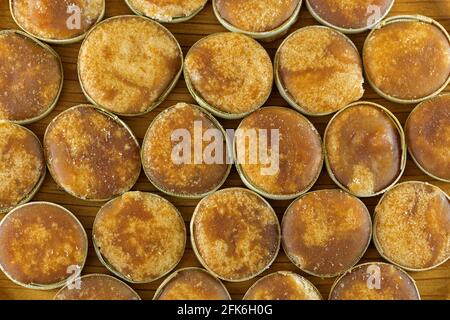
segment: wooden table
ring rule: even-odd
[[[88,102],[81,91],[76,71],[77,57],[80,43],[66,46],[52,45],[62,58],[65,78],[62,94],[54,111],[43,120],[28,126],[41,139],[48,124],[58,113],[74,105]],[[94,218],[102,203],[94,203],[78,200],[59,189],[48,173],[45,182],[33,200],[55,202],[69,209],[79,218],[90,236]],[[199,39],[209,34],[225,30],[214,17],[210,2],[194,19],[187,22],[168,26],[180,43],[185,53]],[[450,260],[432,271],[411,273],[416,281],[423,299],[450,299]],[[434,18],[450,31],[450,0],[397,0],[390,15],[407,14],[421,14]],[[194,102],[181,78],[176,87],[163,104],[147,115],[124,119],[141,141],[151,120],[164,109],[180,101],[187,102]],[[0,299],[52,299],[56,291],[40,291],[25,289],[14,284],[0,273]],[[326,299],[334,279],[322,279],[306,275],[291,264],[282,250],[269,271],[288,270],[300,273],[312,281]],[[377,95],[369,86],[365,85],[366,92],[363,99],[382,104],[390,109],[404,123],[414,105],[400,105],[386,101]],[[434,183],[450,194],[450,185],[437,182],[426,176],[408,159],[407,168],[402,180],[420,180]],[[106,0],[106,17],[132,13],[122,0]],[[108,272],[99,262],[90,243],[88,258],[83,274]],[[11,18],[7,0],[0,0],[0,29],[18,28]],[[166,197],[179,208],[187,225],[197,202]],[[240,299],[256,278],[252,280],[239,283],[225,283],[234,299]],[[132,285],[143,299],[151,299],[161,280],[143,285]],[[188,243],[184,257],[177,268],[200,265]],[[303,5],[301,10],[300,19],[290,31],[306,25],[317,24]],[[313,189],[337,188],[324,170]],[[142,173],[133,190],[156,192],[154,188]],[[225,184],[226,187],[244,186],[234,168]],[[287,106],[275,87],[267,105]],[[372,244],[361,262],[382,260]],[[290,201],[270,201],[280,218]],[[321,135],[330,117],[311,118]],[[350,36],[360,51],[367,33]],[[264,45],[272,57],[280,43],[279,40]],[[364,201],[371,212],[380,198],[371,198]],[[221,121],[225,128],[236,128],[239,121]],[[450,87],[445,91],[450,92]]]

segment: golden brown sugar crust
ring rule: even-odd
[[[264,277],[255,283],[247,292],[244,297],[244,300],[321,300],[321,297],[317,290],[309,281],[298,275],[288,272],[276,272]]]
[[[93,230],[93,237],[96,245],[104,260],[115,270],[130,281],[137,282],[146,282],[154,280],[162,276],[174,268],[184,254],[186,236],[184,222],[177,210],[166,200],[153,194],[138,192],[128,192],[103,206],[97,215]]]
[[[221,282],[206,271],[198,269],[186,269],[175,272],[176,274],[169,282],[165,284],[158,296],[155,298],[158,300],[230,300],[230,297],[227,291]]]
[[[356,198],[340,190],[323,190],[306,194],[294,202],[287,211],[284,217],[282,225],[282,239],[285,252],[296,265],[303,270],[318,275],[328,276],[340,274],[352,267],[365,252],[371,237],[371,219],[369,213],[363,203]]]
[[[363,85],[362,63],[358,52],[350,40],[343,35],[331,29],[324,27],[315,26],[301,29],[289,37],[282,45],[277,53],[279,58],[278,69],[280,80],[287,93],[291,95],[295,102],[309,113],[328,113],[336,111],[361,98],[364,92]]]
[[[229,280],[240,280],[252,277],[266,268],[273,260],[278,252],[279,244],[279,227],[277,218],[268,204],[261,198],[252,192],[245,189],[225,189],[208,196],[201,201],[197,207],[192,221],[194,242],[199,255],[209,269],[220,277]]]
[[[206,4],[207,0],[128,0],[128,3],[136,10],[143,13],[147,16],[154,19],[161,21],[165,21],[169,22],[178,17],[186,17],[192,15]]]
[[[294,13],[299,4],[299,0],[268,0],[264,1],[256,0],[216,0],[216,7],[219,14],[222,18],[235,27],[248,32],[267,32],[275,29],[287,21]]]
[[[325,135],[325,143],[326,155],[330,169],[338,181],[350,191],[359,196],[369,196],[381,191],[391,185],[399,175],[401,171],[402,153],[401,137],[397,127],[390,116],[380,108],[362,103],[342,111],[330,122]]]
[[[33,203],[17,209],[4,218],[0,227],[0,263],[4,271],[14,280],[24,284],[47,285],[55,284],[67,278],[73,274],[73,266],[82,267],[86,258],[87,246],[87,240],[83,229],[77,220],[63,209],[47,203]]]
[[[55,297],[55,300],[141,300],[137,293],[124,283],[110,276],[98,274],[95,275],[88,275],[80,278],[80,287],[78,288],[74,286],[73,288],[67,286],[58,292]]]
[[[62,78],[62,72],[58,58],[52,53],[25,36],[14,32],[2,32],[0,35],[0,86],[1,90],[0,99],[0,119],[4,119],[14,121],[23,121],[35,118],[45,113],[57,98],[61,84]]]
[[[403,21],[389,24],[373,32],[371,36],[366,40],[363,55],[365,70],[368,77],[374,85],[384,93],[396,98],[408,100],[422,98],[432,94],[445,84],[450,75],[450,44],[448,39],[440,29],[428,23],[413,21]]]
[[[45,161],[42,148],[38,139],[30,132],[24,128],[14,124],[0,121],[0,211],[7,210],[22,202],[35,189],[45,172]]]
[[[239,132],[237,133],[236,148],[239,160],[239,154],[246,155],[240,165],[244,174],[251,184],[270,194],[286,195],[299,193],[310,187],[321,171],[323,159],[321,141],[319,134],[311,123],[304,117],[291,109],[276,107],[265,107],[253,113],[244,119],[239,127]],[[273,156],[271,152],[276,152],[277,145],[274,149],[271,144],[277,144],[276,140],[272,141],[273,130],[279,130],[278,152],[279,156],[279,167],[274,174],[266,175],[264,169],[269,169],[272,164],[267,164],[258,157],[256,163],[250,159],[252,148],[258,148],[260,141],[259,130],[267,130],[267,142],[269,159]],[[253,135],[257,139],[248,139]]]
[[[407,140],[407,144],[411,153],[420,166],[433,175],[442,179],[450,180],[450,95],[443,95],[424,102],[412,112],[407,122],[405,131]]]
[[[131,133],[125,126],[115,120],[110,116],[88,105],[72,108],[62,113],[49,124],[44,139],[44,149],[49,170],[56,182],[69,193],[79,198],[91,200],[109,199],[130,189],[136,181],[140,172],[140,160],[139,147]]]
[[[336,282],[330,295],[330,300],[419,300],[420,297],[415,284],[408,274],[395,266],[383,263],[374,263],[372,264],[364,264],[356,267],[346,274]],[[375,280],[377,276],[380,276],[379,288]]]
[[[374,236],[377,241],[377,246],[382,254],[392,262],[410,269],[423,269],[432,267],[441,263],[450,257],[450,203],[444,192],[438,188],[431,185],[419,182],[409,182],[397,186],[387,192],[378,205],[375,210]]]
[[[41,0],[37,1],[23,0],[12,0],[12,8],[14,17],[22,28],[28,32],[40,38],[58,40],[62,40],[74,38],[83,34],[93,25],[96,23],[102,13],[104,6],[104,0]]]
[[[348,29],[356,29],[365,28],[374,24],[382,17],[386,14],[394,0],[324,0],[308,0],[309,3],[314,12],[321,18],[327,22],[337,27]]]
[[[174,37],[160,25],[148,19],[135,16],[121,16],[106,20],[95,27],[87,36],[80,49],[78,64],[80,80],[85,91],[97,104],[113,112],[123,114],[138,114],[148,111],[168,89],[180,71],[182,63],[182,54]]]
[[[183,103],[179,103],[174,106],[162,112],[151,125],[144,139],[142,150],[142,161],[145,172],[158,187],[172,193],[184,195],[200,195],[208,192],[218,187],[223,181],[228,171],[225,152],[218,163],[209,164],[200,159],[202,163],[197,163],[195,157],[195,135],[201,134],[202,138],[208,129],[220,130],[211,120],[207,114],[202,111],[199,107],[192,105]],[[173,135],[176,130],[187,130],[191,137],[191,155],[189,163],[185,163],[178,164],[172,158],[172,154],[175,149],[181,143],[185,143],[185,141],[173,140]],[[207,149],[211,143],[204,141],[202,143],[201,154],[209,153]],[[223,142],[220,146],[222,151],[226,151],[226,140],[221,130],[220,132]],[[195,123],[203,129],[195,133]]]
[[[262,46],[254,40],[242,34],[228,32],[214,34],[202,39],[192,47],[186,57],[185,67],[187,72],[186,74],[194,89],[207,103],[222,112],[233,114],[247,113],[260,107],[267,99],[271,91],[273,78],[273,72],[270,57]]]

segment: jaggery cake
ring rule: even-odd
[[[364,92],[363,85],[364,81],[361,61],[358,51],[349,38],[339,32],[327,27],[319,26],[309,26],[298,30],[292,34],[282,43],[277,52],[275,62],[276,83],[280,92],[292,106],[307,114],[314,115],[322,115],[332,113],[361,98]]]
[[[411,19],[390,22],[379,29],[375,29],[367,38],[363,52],[364,67],[369,83],[379,92],[387,98],[408,102],[420,101],[440,91],[447,82],[450,76],[450,42],[447,34],[437,26],[431,23]]]
[[[294,110],[280,107],[264,107],[246,117],[241,123],[237,131],[235,141],[236,165],[244,181],[257,191],[270,198],[293,198],[306,191],[311,187],[321,172],[323,161],[323,155],[320,135],[309,120]],[[267,153],[267,157],[270,161],[260,156],[261,152]],[[258,155],[256,159],[252,159],[254,154]],[[268,149],[262,151],[262,147]]]
[[[230,296],[227,290],[221,281],[205,270],[198,268],[185,268],[176,271],[163,282],[155,294],[154,300],[231,300]]]
[[[37,190],[42,182],[45,175],[45,160],[41,144],[37,137],[30,131],[25,128],[7,121],[0,121],[0,212],[4,212],[8,211],[17,205],[29,200]]]
[[[25,35],[18,31],[8,30],[6,31],[0,31],[0,86],[2,89],[2,94],[0,94],[0,119],[13,121],[19,123],[27,123],[38,120],[50,112],[59,96],[63,81],[62,70],[60,59],[52,49]]]
[[[448,196],[438,187],[422,182],[406,182],[397,185],[386,193],[375,208],[374,231],[374,242],[381,255],[389,261],[408,270],[417,270],[430,269],[443,263],[450,258],[450,204]]]
[[[90,274],[80,277],[75,283],[67,285],[63,288],[55,295],[54,300],[140,300],[139,295],[125,283],[111,276],[104,274]]]
[[[235,28],[248,32],[268,32],[277,29],[289,20],[301,4],[301,0],[268,0],[264,1],[256,0],[213,0],[216,12],[219,16]]]
[[[356,264],[363,255],[370,243],[372,226],[370,215],[365,205],[358,199],[340,190],[331,189],[311,192],[304,195],[292,203],[287,210],[282,221],[282,241],[284,250],[291,261],[302,270],[310,274],[322,277],[333,277],[346,271]]]
[[[383,19],[389,11],[395,1],[393,0],[319,0],[306,0],[308,7],[313,15],[318,17],[319,22],[351,32],[353,30],[360,30],[362,31],[374,25]]]
[[[321,300],[322,298],[318,290],[306,279],[294,273],[285,271],[281,271],[272,273],[260,279],[249,288],[244,297],[243,300]]]
[[[152,19],[162,22],[180,22],[185,21],[191,18],[203,8],[207,2],[207,0],[125,0],[129,7],[135,12],[146,16]]]
[[[229,118],[239,118],[257,109],[264,104],[271,92],[273,77],[273,72],[270,57],[263,47],[255,40],[243,34],[225,32],[210,35],[200,40],[192,46],[186,57],[184,74],[188,87],[200,106],[207,108],[216,115]]]
[[[405,165],[404,161],[406,156],[404,148],[404,138],[402,130],[394,116],[381,106],[366,102],[361,102],[352,105],[338,113],[329,123],[324,136],[325,155],[327,168],[331,176],[340,186],[357,196],[364,197],[372,196],[381,193],[398,179],[402,173]]]
[[[132,16],[117,16],[103,21],[94,27],[86,37],[80,49],[78,60],[78,70],[81,86],[88,99],[95,104],[115,113],[123,115],[134,115],[146,113],[158,105],[166,96],[177,80],[181,72],[182,64],[182,53],[178,43],[172,34],[160,24],[144,17]]]
[[[97,22],[103,17],[105,6],[105,0],[41,0],[37,1],[29,0],[10,0],[11,13],[14,19],[21,28],[28,33],[36,37],[45,41],[61,42],[73,40],[74,41],[78,40]]]
[[[82,269],[87,255],[88,244],[86,234],[80,222],[67,210],[55,204],[44,202],[34,202],[23,205],[12,210],[0,223],[0,266],[4,273],[13,281],[23,286],[40,289],[50,289],[62,286],[68,278],[78,276]]]
[[[70,194],[76,197],[87,200],[106,200],[130,190],[137,180],[140,172],[140,164],[139,145],[132,133],[125,124],[111,114],[89,105],[81,105],[70,108],[58,115],[48,126],[44,137],[44,150],[49,171],[57,184]]]
[[[219,123],[211,116],[195,105],[183,103],[179,103],[165,110],[157,116],[148,129],[144,139],[141,154],[144,171],[151,182],[159,189],[175,196],[198,198],[220,187],[227,177],[231,165],[227,163],[227,148],[225,134]],[[204,141],[204,137],[212,132],[214,141]],[[181,146],[180,155],[174,158],[174,150]],[[179,132],[181,136],[174,139],[173,133]],[[197,156],[200,150],[201,157]]]
[[[262,272],[271,265],[278,252],[280,243],[280,231],[278,219],[270,205],[262,198],[252,191],[241,188],[230,188],[218,191],[204,198],[197,206],[191,220],[191,240],[194,251],[203,266],[219,278],[229,281],[243,281],[254,277]]]
[[[404,271],[390,264],[374,262],[359,265],[354,267],[353,269],[336,280],[331,290],[329,300],[420,300],[420,296],[414,280]]]
[[[410,154],[421,169],[431,176],[450,183],[450,94],[445,94],[423,102],[415,108],[409,117],[405,126],[405,131],[406,139]]]
[[[139,283],[145,283],[158,279],[172,270],[178,263],[184,254],[186,235],[184,221],[177,209],[169,202],[163,198],[150,193],[136,192],[128,192],[104,205],[97,214],[93,227],[93,241],[98,257],[108,269],[128,282]]]

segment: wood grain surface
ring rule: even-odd
[[[80,43],[70,45],[51,45],[62,57],[64,72],[64,87],[57,106],[51,114],[37,123],[28,126],[42,140],[43,134],[48,124],[57,114],[74,105],[88,102],[81,91],[76,71],[77,58]],[[33,200],[55,202],[71,210],[80,220],[90,236],[94,218],[102,203],[95,203],[78,200],[59,189],[48,173],[45,182]],[[193,19],[182,24],[167,25],[181,44],[184,54],[199,39],[209,34],[225,30],[214,17],[210,1],[205,8]],[[450,299],[450,260],[446,263],[430,271],[411,273],[417,284],[423,299]],[[446,29],[450,31],[450,0],[397,0],[390,15],[407,14],[420,14],[432,17],[441,23]],[[151,120],[164,109],[178,102],[194,102],[187,89],[183,79],[180,79],[174,90],[162,104],[147,115],[124,119],[141,141]],[[40,291],[26,289],[16,285],[0,273],[0,299],[52,299],[56,291]],[[322,279],[305,275],[290,262],[281,249],[276,261],[266,273],[281,270],[290,270],[305,276],[315,284],[326,299],[334,279]],[[401,105],[389,102],[378,96],[369,86],[365,85],[366,92],[363,99],[381,104],[392,110],[403,124],[414,105]],[[437,182],[426,176],[408,159],[407,167],[401,181],[418,180],[434,183],[450,194],[450,184]],[[82,274],[97,273],[108,273],[98,260],[90,242],[88,258]],[[11,17],[7,0],[0,0],[0,29],[18,29]],[[164,196],[178,207],[188,225],[197,201],[175,199]],[[132,13],[122,0],[106,0],[106,17]],[[256,279],[238,283],[225,283],[234,299],[241,299],[243,295]],[[162,280],[142,285],[132,285],[143,299],[151,299]],[[299,21],[291,28],[290,32],[306,25],[317,24],[303,5]],[[184,257],[177,268],[200,265],[188,243]],[[336,188],[324,169],[313,189]],[[142,173],[133,190],[157,192]],[[244,186],[234,167],[224,187]],[[372,244],[360,262],[378,261],[382,260]],[[274,87],[272,94],[266,105],[288,106]],[[280,218],[291,201],[270,201]],[[322,135],[330,117],[310,118]],[[357,46],[360,52],[367,33],[350,36]],[[264,44],[272,58],[281,40]],[[371,213],[380,198],[376,197],[364,200]],[[239,121],[221,121],[225,128],[236,128]],[[445,90],[450,93],[450,86]]]

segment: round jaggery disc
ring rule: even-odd
[[[245,114],[255,110],[262,106],[269,96],[272,88],[273,72],[270,57],[262,46],[255,40],[242,34],[227,32],[210,35],[202,39],[192,46],[186,57],[185,66],[185,77],[192,86],[195,92],[214,109],[226,114],[235,115]]]
[[[0,121],[0,175],[1,179],[0,188],[0,212],[7,211],[17,205],[27,201],[30,196],[39,186],[45,174],[45,160],[42,148],[40,143],[36,136],[30,131],[18,125],[8,122],[4,122]]]
[[[214,119],[197,106],[184,103],[179,103],[174,106],[165,110],[159,114],[150,126],[143,141],[142,154],[142,161],[144,170],[152,183],[162,190],[179,196],[198,197],[218,188],[224,181],[228,173],[230,167],[227,163],[226,140],[222,130]],[[207,134],[211,134],[211,141],[204,141]],[[174,155],[174,151],[181,147],[179,154]],[[174,133],[179,133],[174,140]]]
[[[56,300],[140,300],[139,295],[131,288],[123,282],[111,276],[100,274],[90,274],[78,278],[72,283],[66,286],[58,292],[54,298]]]
[[[417,270],[432,268],[446,261],[450,256],[450,202],[445,193],[439,188],[423,182],[406,182],[396,186],[385,194],[375,209],[374,234],[374,241],[381,255],[390,261],[406,269]]]
[[[355,267],[350,271],[337,279],[332,288],[329,299],[332,300],[420,300],[420,296],[414,281],[406,272],[392,265],[385,263],[379,263],[374,262],[359,265]]]
[[[205,270],[197,268],[185,268],[177,271],[167,278],[167,279],[158,290],[155,296],[154,300],[230,300],[230,295],[220,280],[215,277]]]
[[[243,281],[251,278],[268,268],[275,258],[278,252],[280,241],[280,233],[278,220],[273,210],[267,202],[255,193],[243,188],[231,188],[221,190],[206,197],[197,206],[191,221],[192,241],[197,257],[206,268],[221,279],[232,281]]]
[[[0,34],[0,87],[2,92],[0,95],[0,119],[9,120],[16,122],[31,122],[44,115],[51,109],[58,97],[62,83],[62,71],[59,58],[55,53],[37,43],[36,41],[26,36],[14,31],[2,31]]]
[[[191,16],[200,10],[206,4],[207,0],[127,0],[127,4],[133,9],[141,13],[150,18],[163,22],[174,22],[175,19],[180,18],[186,18]]]
[[[386,189],[398,178],[402,171],[402,160],[403,150],[401,133],[390,115],[379,107],[362,102],[345,109],[336,115],[329,123],[324,138],[324,143],[328,168],[341,185],[357,196],[372,196]]]
[[[84,34],[100,19],[103,13],[105,4],[104,0],[41,0],[37,1],[29,0],[11,0],[12,15],[22,29],[36,37],[48,40],[66,40],[75,38]]]
[[[367,38],[363,53],[365,72],[372,85],[384,93],[395,98],[406,100],[422,99],[434,93],[444,85],[450,76],[450,44],[449,40],[442,30],[432,24],[418,21],[398,21],[386,25],[376,30]]]
[[[367,249],[371,239],[371,219],[368,210],[360,200],[340,190],[323,190],[308,193],[293,202],[285,213],[282,224],[282,237],[283,247],[287,255],[294,264],[304,271],[317,276],[326,277],[334,276],[343,273],[357,263]]]
[[[294,273],[282,271],[270,274],[260,279],[248,290],[243,299],[246,300],[320,300],[322,299],[320,294],[313,284],[304,278]]]
[[[445,180],[450,182],[450,95],[442,95],[422,103],[411,113],[405,127],[405,131],[407,143],[410,153],[421,168],[429,174],[440,179]]]
[[[347,37],[335,30],[320,26],[311,26],[300,29],[288,37],[279,48],[277,54],[278,62],[276,66],[282,90],[291,97],[302,110],[309,114],[325,114],[334,112],[361,98],[364,92],[363,86],[364,80],[362,72],[362,64],[358,51]]]
[[[49,170],[57,184],[70,194],[79,198],[89,200],[104,200],[123,193],[131,189],[140,174],[140,163],[139,146],[131,132],[125,125],[110,114],[88,105],[80,105],[69,109],[57,116],[48,126],[44,139],[44,149]]]
[[[23,205],[13,210],[1,221],[0,228],[0,267],[11,280],[24,286],[31,286],[35,288],[44,288],[48,286],[58,286],[62,282],[81,270],[86,259],[88,246],[86,234],[79,221],[65,209],[52,203],[38,202]]]
[[[336,27],[347,29],[360,29],[369,27],[380,21],[387,13],[391,7],[394,0],[323,0],[307,0],[313,12],[323,20]]]
[[[310,188],[320,173],[323,161],[323,156],[320,136],[312,124],[307,119],[297,112],[287,108],[275,107],[264,107],[248,116],[242,121],[236,134],[236,158],[244,176],[254,187],[266,193],[274,195],[295,195],[305,191]],[[261,151],[265,152],[269,161],[265,157],[261,157]]]
[[[268,0],[264,1],[256,0],[215,0],[215,6],[220,17],[236,28],[249,32],[269,32],[281,26],[294,14],[295,10],[300,4],[300,0]]]
[[[84,41],[80,49],[78,67],[80,82],[85,93],[95,104],[115,113],[129,115],[141,114],[149,111],[158,105],[163,97],[176,81],[181,70],[182,62],[182,53],[176,40],[170,32],[158,23],[144,17],[132,16],[116,16],[100,23],[93,28]]]
[[[104,205],[97,215],[93,228],[93,240],[99,257],[109,269],[126,280],[132,282],[148,282],[158,279],[172,270],[178,263],[184,254],[186,235],[184,222],[179,212],[170,202],[154,194],[138,192],[128,192]]]

